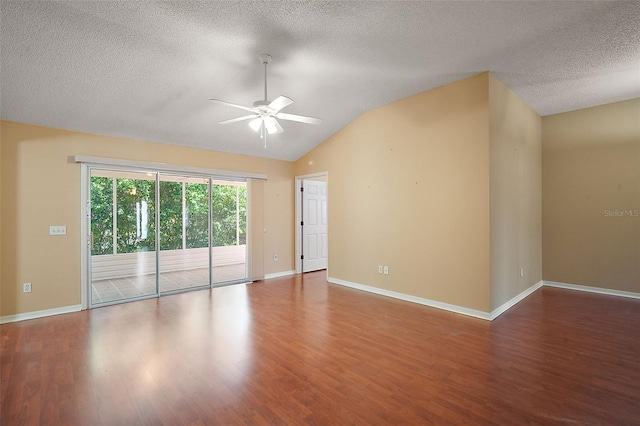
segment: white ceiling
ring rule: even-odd
[[[616,1],[565,2],[561,1],[458,2],[392,1],[280,1],[66,2],[1,0],[0,113],[2,119],[101,134],[119,136],[287,160],[296,160],[367,110],[484,71],[491,71],[542,116],[628,99],[640,97],[640,2]],[[270,53],[274,59],[269,67],[269,99],[285,94],[297,102],[284,112],[322,117],[323,125],[316,126],[284,121],[285,133],[271,136],[266,150],[247,122],[219,125],[217,121],[243,115],[242,111],[209,102],[210,97],[246,105],[263,98],[263,69],[257,57],[261,53]]]

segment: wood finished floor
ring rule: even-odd
[[[353,424],[592,425],[640,425],[640,301],[552,288],[542,288],[491,323],[486,321],[329,284],[321,272],[251,284],[205,290],[1,326],[1,425],[167,425],[306,424],[329,425]]]

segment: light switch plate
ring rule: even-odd
[[[50,226],[49,231],[49,235],[54,236],[66,235],[66,226],[62,226]]]

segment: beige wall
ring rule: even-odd
[[[170,145],[59,130],[3,121],[1,125],[1,187],[2,195],[0,235],[2,248],[0,289],[2,297],[0,316],[16,314],[80,304],[81,284],[80,255],[80,166],[69,159],[75,155],[87,155],[200,167],[242,171],[265,174],[269,179],[264,185],[264,232],[264,253],[277,252],[281,261],[275,264],[271,258],[264,258],[264,274],[293,270],[292,232],[293,214],[293,163],[179,147]],[[62,237],[49,237],[48,230],[49,225],[67,225],[67,235]],[[30,282],[34,285],[32,294],[23,294],[21,288],[22,282]]]
[[[490,117],[490,158],[491,264],[491,309],[493,310],[542,280],[541,221],[541,117],[494,76],[490,75],[489,93]]]
[[[1,308],[2,304],[2,293],[1,289],[2,283],[2,245],[3,247],[2,238],[3,232],[1,224],[2,224],[2,208],[3,202],[2,175],[3,175],[2,168],[2,130],[1,132],[2,126],[2,122],[0,119],[0,316],[2,316],[2,312]]]
[[[302,175],[324,171],[328,171],[329,267],[330,277],[483,311],[489,311],[489,110],[488,73],[474,77],[432,90],[367,112],[305,156],[296,163],[296,175]],[[390,275],[378,275],[378,265],[389,265]]]
[[[263,273],[268,274],[293,270],[293,218],[294,176],[328,171],[329,191],[329,264],[331,277],[477,310],[489,312],[543,279],[640,293],[640,218],[634,214],[640,205],[640,99],[541,118],[491,74],[485,73],[368,111],[295,163],[59,130],[1,121],[0,144],[0,316],[80,304],[80,166],[69,159],[76,154],[268,174],[268,181],[253,188],[264,197],[263,223],[255,238],[263,240]],[[67,237],[48,237],[48,225],[67,225]],[[33,282],[33,293],[25,295],[20,291],[22,282]],[[390,275],[377,274],[377,265],[389,265]],[[605,211],[623,211],[623,216],[606,215]]]
[[[542,121],[543,159],[543,280],[553,281],[625,291],[640,292],[640,218],[636,213],[640,208],[640,99],[627,101],[545,117]],[[622,216],[607,214],[607,210],[621,212]]]
[[[264,207],[264,181],[257,179],[249,179],[248,186],[248,208],[251,213],[248,225],[248,241],[247,247],[249,251],[248,256],[249,260],[248,277],[251,280],[259,280],[264,279],[264,240],[265,236]]]

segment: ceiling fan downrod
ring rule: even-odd
[[[264,99],[265,103],[268,99],[267,90],[267,66],[270,62],[272,58],[271,55],[267,54],[261,54],[259,57],[264,66]]]

